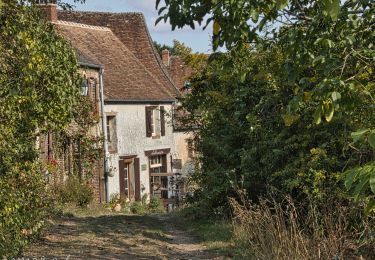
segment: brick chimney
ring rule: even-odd
[[[52,22],[57,22],[58,19],[57,14],[57,9],[56,0],[37,0],[36,2],[38,7],[43,14],[46,20],[46,21]]]
[[[169,50],[165,49],[163,50],[162,51],[162,61],[165,66],[168,67],[170,66],[170,54]]]

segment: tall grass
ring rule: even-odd
[[[261,199],[259,203],[255,205],[250,204],[242,195],[241,203],[234,199],[230,200],[233,211],[233,236],[236,244],[247,252],[247,254],[256,259],[367,259],[361,255],[361,249],[365,247],[367,252],[362,255],[375,256],[374,239],[374,227],[370,225],[368,221],[358,224],[355,220],[361,218],[352,217],[356,210],[352,208],[340,205],[328,205],[321,207],[308,206],[306,210],[302,211],[298,208],[290,197],[286,197],[281,202],[274,199]]]

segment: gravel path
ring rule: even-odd
[[[65,216],[53,221],[50,227],[40,242],[32,245],[26,250],[23,257],[26,257],[46,260],[51,259],[67,259],[71,260],[76,259],[141,259],[225,259],[210,252],[194,237],[182,230],[178,229],[171,219],[168,215],[137,216],[131,215],[113,214],[91,217],[87,217]]]

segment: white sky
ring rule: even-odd
[[[75,3],[75,10],[88,11],[113,12],[142,12],[144,15],[153,40],[159,42],[157,43],[172,45],[173,39],[179,40],[181,42],[192,48],[194,52],[200,52],[209,53],[212,49],[210,45],[210,37],[211,31],[210,27],[203,31],[202,27],[198,27],[194,30],[186,27],[184,29],[172,31],[170,24],[165,24],[161,22],[155,27],[155,21],[158,16],[157,11],[155,8],[155,0],[86,0],[86,4]],[[64,2],[73,3],[73,0],[67,0]]]

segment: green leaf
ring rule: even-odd
[[[167,7],[163,7],[158,10],[158,15],[160,16],[164,10],[166,10]]]
[[[370,200],[367,204],[367,205],[365,209],[365,214],[368,215],[373,211],[375,211],[375,200]]]
[[[368,137],[368,141],[370,145],[374,150],[375,148],[375,130],[373,130]]]
[[[326,109],[325,114],[325,118],[327,122],[330,122],[332,120],[334,113],[334,107],[332,103],[329,103],[328,105],[328,109]]]
[[[285,8],[288,4],[288,0],[276,0],[276,7],[280,10]]]
[[[242,72],[240,78],[241,83],[245,82],[247,74],[247,72]]]
[[[350,190],[351,189],[355,178],[359,172],[359,169],[352,169],[347,171],[346,170],[345,175],[346,175],[344,184],[347,190]]]
[[[362,173],[363,169],[358,170],[360,171],[359,173],[363,175],[361,177],[360,175],[359,183],[357,184],[353,193],[355,201],[356,200],[357,200],[362,196],[362,192],[367,188],[368,188],[369,181],[369,177]]]
[[[341,100],[341,94],[340,93],[335,91],[336,92],[332,92],[331,97],[332,95],[332,100],[335,101],[339,100],[340,98]]]
[[[166,17],[163,16],[161,16],[157,18],[155,22],[155,26],[156,25],[162,20]]]
[[[351,136],[354,142],[357,142],[365,137],[363,136],[369,132],[369,129],[364,129],[354,132],[351,133]]]
[[[331,17],[333,21],[337,20],[338,14],[339,16],[340,8],[340,0],[324,0],[324,3],[325,13]]]
[[[314,116],[314,123],[318,125],[319,124],[321,123],[322,107],[320,106],[319,106],[314,113],[313,118]]]
[[[370,176],[370,181],[369,179],[370,187],[371,189],[374,194],[375,194],[375,171],[373,171]]]
[[[215,36],[219,34],[221,27],[220,25],[216,20],[213,24],[213,33]]]
[[[257,9],[256,10],[255,8],[251,10],[251,18],[254,23],[255,23],[257,22],[259,17],[259,13]]]
[[[155,8],[158,9],[159,5],[161,0],[156,0],[156,3]]]

